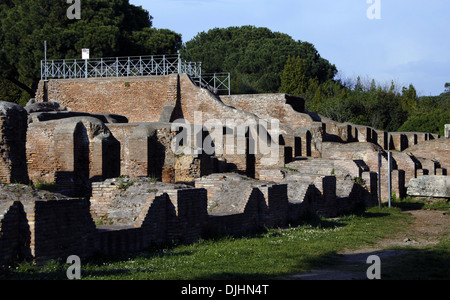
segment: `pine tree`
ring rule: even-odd
[[[285,65],[281,78],[281,91],[288,94],[300,96],[304,95],[308,88],[309,79],[306,73],[306,69],[305,65],[303,61],[299,56],[293,57],[289,56]]]

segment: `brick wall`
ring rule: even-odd
[[[129,122],[155,122],[159,121],[164,106],[169,105],[175,106],[178,94],[177,89],[177,83],[178,75],[170,75],[168,76],[125,77],[117,78],[64,79],[53,80],[49,80],[47,84],[47,100],[44,96],[45,92],[45,88],[43,83],[40,84],[36,95],[36,102],[54,101],[75,111],[94,113],[106,113],[123,115],[129,118]]]
[[[312,118],[307,114],[305,114],[304,99],[297,97],[284,94],[257,94],[255,95],[242,95],[220,96],[220,98],[224,104],[246,111],[254,113],[259,117],[267,120],[278,119],[283,124],[294,128],[294,129],[307,126],[314,122]]]
[[[0,267],[9,265],[10,264],[16,262],[17,259],[24,260],[30,259],[32,256],[30,247],[31,235],[29,226],[26,217],[22,203],[18,201],[0,201]]]
[[[28,171],[30,180],[34,183],[40,182],[52,183],[56,183],[56,173],[60,169],[58,158],[56,153],[60,152],[55,145],[55,130],[57,123],[55,122],[47,122],[43,123],[30,123],[27,133],[27,142],[26,147]]]
[[[87,257],[92,256],[95,252],[95,242],[96,234],[95,225],[89,212],[89,201],[85,199],[63,199],[65,200],[31,201],[24,201],[24,205],[31,233],[31,251],[36,260],[43,261],[60,258],[66,258],[71,255],[77,255],[81,257]]]
[[[276,227],[286,225],[288,218],[288,204],[287,185],[281,185],[256,181],[249,178],[236,174],[215,174],[196,180],[195,184],[196,188],[204,188],[208,193],[208,212],[210,216],[208,226],[219,232],[239,232],[259,229],[265,227]]]
[[[120,146],[118,142],[111,134],[107,127],[100,121],[94,118],[86,117],[78,117],[61,120],[31,123],[27,135],[26,151],[28,168],[31,180],[35,183],[39,181],[50,183],[56,183],[59,188],[71,194],[86,194],[90,192],[90,185],[92,181],[99,181],[119,175],[120,156]]]
[[[123,226],[141,228],[144,246],[172,241],[183,242],[192,242],[197,240],[202,236],[207,214],[207,205],[206,190],[200,189],[195,189],[185,186],[151,182],[146,179],[128,179],[124,182],[133,182],[131,186],[125,189],[121,188],[124,178],[108,180],[102,183],[93,183],[93,194],[91,198],[91,214],[97,223],[101,222],[106,225]]]
[[[432,139],[411,147],[406,150],[406,152],[411,153],[416,157],[421,158],[425,158],[431,160],[435,160],[439,162],[442,168],[450,170],[450,139],[444,138],[438,139]],[[434,175],[432,169],[430,175]]]
[[[108,124],[108,127],[113,135],[120,143],[120,174],[132,177],[147,176],[152,176],[150,166],[151,163],[150,158],[152,148],[151,140],[156,136],[156,129],[152,128],[149,124],[132,123],[130,124]]]
[[[25,149],[27,125],[27,112],[21,107],[12,103],[0,101],[0,182],[8,183],[12,183],[16,182],[21,183],[28,183],[28,176],[26,166],[26,160]]]

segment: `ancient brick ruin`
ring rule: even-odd
[[[211,235],[240,233],[267,227],[276,227],[294,223],[307,214],[313,213],[326,217],[334,217],[376,204],[379,197],[386,202],[388,198],[388,181],[387,152],[393,152],[392,191],[399,197],[405,197],[410,180],[427,175],[447,176],[450,140],[428,133],[391,133],[352,124],[342,124],[307,111],[303,99],[285,94],[270,94],[219,96],[195,85],[186,73],[161,76],[72,79],[55,79],[40,83],[36,97],[25,109],[9,103],[0,102],[0,247],[0,261],[2,265],[26,258],[42,261],[75,255],[86,257],[96,254],[114,254],[124,251],[138,251],[155,244],[170,242],[188,243]],[[49,184],[55,192],[42,192],[30,184]],[[269,151],[262,151],[264,145],[258,142],[262,137],[269,146]],[[380,181],[377,174],[381,156]]]

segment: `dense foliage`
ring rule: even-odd
[[[232,93],[253,93],[278,92],[281,85],[281,76],[288,56],[299,56],[304,60],[306,71],[310,77],[318,78],[319,82],[324,82],[334,77],[337,71],[336,67],[320,56],[318,52],[313,45],[307,42],[295,41],[289,35],[271,31],[270,29],[251,26],[244,26],[240,27],[217,28],[201,33],[186,43],[182,53],[183,58],[189,61],[201,61],[203,70],[207,73],[218,72],[230,72],[232,80]]]
[[[375,80],[363,82],[359,76],[356,80],[328,80],[324,82],[310,75],[301,57],[289,57],[282,74],[281,91],[287,93],[304,97],[309,111],[315,112],[339,122],[348,122],[361,125],[365,125],[388,131],[426,132],[444,134],[444,125],[450,123],[450,93],[448,92],[437,97],[419,97],[414,86],[399,87],[393,81],[389,87],[377,84]]]
[[[152,28],[152,18],[146,10],[130,4],[128,0],[114,0],[110,1],[94,0],[82,0],[81,5],[81,19],[70,20],[67,16],[67,11],[71,5],[64,1],[41,0],[1,0],[0,5],[0,83],[4,84],[6,80],[25,91],[19,98],[9,92],[7,99],[14,102],[22,103],[32,97],[40,76],[40,62],[44,57],[44,40],[48,43],[48,59],[80,58],[82,48],[90,48],[91,57],[127,56],[151,54],[168,54],[175,53],[181,46],[181,35],[169,30],[157,30]],[[0,96],[5,97],[5,93],[0,90]]]

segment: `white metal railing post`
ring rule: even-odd
[[[379,208],[381,208],[381,175],[382,159],[382,155],[381,151],[378,155],[378,200]]]
[[[63,78],[66,79],[66,73],[65,68],[66,64],[65,63],[65,58],[63,61]]]
[[[166,70],[166,58],[164,54],[163,57],[163,75],[168,75],[168,70]]]
[[[388,173],[389,197],[389,208],[391,207],[392,195],[392,159],[392,152],[388,152]]]
[[[231,75],[232,74],[228,73],[228,94],[231,95]]]
[[[202,63],[200,61],[199,66],[199,74],[200,82],[202,82],[202,68],[201,67]]]
[[[130,57],[128,57],[127,62],[127,78],[129,76],[130,70]]]
[[[89,60],[85,59],[85,78],[88,78],[88,61]]]
[[[116,61],[116,77],[119,77],[119,60],[117,56]]]

